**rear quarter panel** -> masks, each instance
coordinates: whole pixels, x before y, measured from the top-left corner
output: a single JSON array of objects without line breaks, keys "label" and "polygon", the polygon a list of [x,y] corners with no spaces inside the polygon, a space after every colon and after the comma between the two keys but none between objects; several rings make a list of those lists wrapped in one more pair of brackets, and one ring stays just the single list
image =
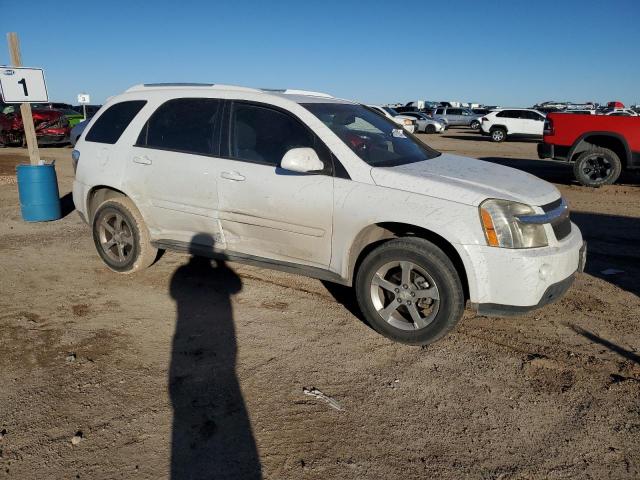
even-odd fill
[{"label": "rear quarter panel", "polygon": [[609,132],[617,134],[625,139],[631,151],[636,152],[640,152],[640,117],[631,117],[596,115],[585,115],[556,113],[552,113],[547,116],[553,123],[554,135],[544,135],[544,142],[555,145],[570,146],[583,135],[590,132]]}]

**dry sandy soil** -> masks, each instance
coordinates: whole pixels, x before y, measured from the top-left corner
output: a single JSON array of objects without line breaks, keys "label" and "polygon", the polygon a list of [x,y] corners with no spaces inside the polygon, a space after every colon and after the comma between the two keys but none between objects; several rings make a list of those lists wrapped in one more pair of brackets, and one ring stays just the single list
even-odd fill
[{"label": "dry sandy soil", "polygon": [[[235,264],[221,265],[170,253],[144,273],[122,277],[107,270],[95,252],[89,230],[72,210],[70,148],[42,149],[43,158],[56,159],[65,218],[52,223],[28,224],[21,220],[13,167],[22,149],[0,149],[0,275],[0,478],[49,479],[169,478],[181,478],[463,479],[619,479],[640,477],[640,194],[637,177],[624,178],[621,184],[593,190],[573,184],[569,167],[536,159],[534,142],[493,144],[466,130],[452,130],[444,135],[423,137],[435,148],[523,168],[557,184],[570,203],[573,217],[590,243],[587,269],[562,301],[520,318],[480,318],[469,310],[453,334],[427,348],[402,346],[379,336],[358,318],[350,292],[315,280]],[[315,387],[336,400],[343,410],[303,393],[303,387]],[[622,271],[609,276],[601,272],[610,268]]]}]

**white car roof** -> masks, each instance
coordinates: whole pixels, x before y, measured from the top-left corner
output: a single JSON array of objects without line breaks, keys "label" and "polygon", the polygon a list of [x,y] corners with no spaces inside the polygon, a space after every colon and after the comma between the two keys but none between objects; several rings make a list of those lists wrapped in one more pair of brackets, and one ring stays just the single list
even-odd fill
[{"label": "white car roof", "polygon": [[125,93],[175,92],[188,93],[201,92],[212,93],[216,92],[235,93],[246,93],[262,95],[266,97],[272,96],[276,97],[297,103],[338,103],[353,104],[354,102],[334,97],[327,93],[294,89],[288,89],[254,88],[234,85],[199,83],[156,83],[152,84],[138,84],[127,89]]}]

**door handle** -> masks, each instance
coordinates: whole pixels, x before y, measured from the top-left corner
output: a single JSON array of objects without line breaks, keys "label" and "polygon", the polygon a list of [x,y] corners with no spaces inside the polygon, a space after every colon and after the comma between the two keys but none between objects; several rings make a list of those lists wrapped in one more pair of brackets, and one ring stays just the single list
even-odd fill
[{"label": "door handle", "polygon": [[244,181],[245,177],[241,174],[239,172],[233,171],[231,172],[222,172],[220,176],[222,178],[234,181]]},{"label": "door handle", "polygon": [[133,158],[133,162],[144,165],[150,165],[152,164],[152,160],[146,156],[134,156]]}]

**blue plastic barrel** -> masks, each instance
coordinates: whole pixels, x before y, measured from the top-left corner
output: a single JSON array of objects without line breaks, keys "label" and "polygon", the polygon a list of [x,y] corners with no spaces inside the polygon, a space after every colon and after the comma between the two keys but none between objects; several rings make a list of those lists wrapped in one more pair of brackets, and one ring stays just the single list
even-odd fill
[{"label": "blue plastic barrel", "polygon": [[17,179],[21,209],[22,219],[28,222],[32,222],[56,220],[61,217],[61,213],[56,171],[53,163],[49,164],[37,165],[28,165],[24,164],[16,166],[17,172]]}]

